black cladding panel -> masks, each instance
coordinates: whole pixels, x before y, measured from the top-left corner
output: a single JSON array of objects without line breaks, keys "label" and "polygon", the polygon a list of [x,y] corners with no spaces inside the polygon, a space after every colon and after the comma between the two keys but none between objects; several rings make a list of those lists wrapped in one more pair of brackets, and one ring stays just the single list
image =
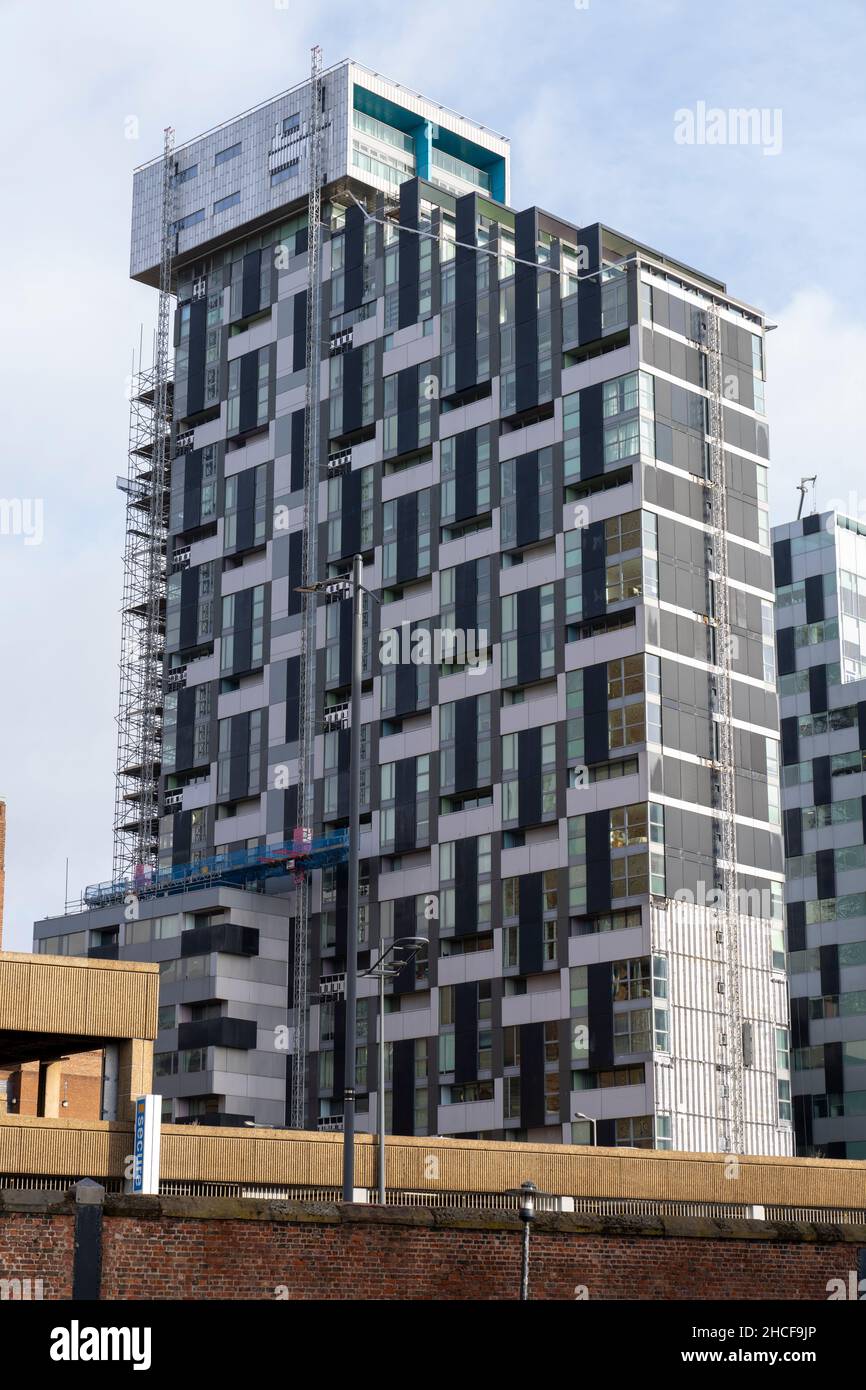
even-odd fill
[{"label": "black cladding panel", "polygon": [[583,670],[584,727],[584,754],[587,764],[607,761],[610,752],[609,743],[608,688],[607,663],[598,663]]},{"label": "black cladding panel", "polygon": [[456,201],[455,232],[456,237],[455,262],[454,342],[455,350],[455,389],[459,392],[476,385],[477,375],[477,252],[473,249],[476,238],[477,217],[475,194],[468,194]]},{"label": "black cladding panel", "polygon": [[792,556],[790,539],[773,542],[773,564],[776,588],[792,584]]},{"label": "black cladding panel", "polygon": [[544,1023],[520,1024],[520,1073],[521,1127],[524,1131],[545,1126],[544,1060]]},{"label": "black cladding panel", "polygon": [[523,547],[539,539],[539,489],[538,454],[536,450],[515,460],[516,480],[516,543],[518,547]]},{"label": "black cladding panel", "polygon": [[455,845],[455,936],[473,935],[478,932],[478,842],[477,837],[459,839]]},{"label": "black cladding panel", "polygon": [[361,428],[363,415],[362,389],[363,383],[363,347],[349,349],[343,356],[343,413],[342,426],[343,434],[348,435]]},{"label": "black cladding panel", "polygon": [[603,428],[603,392],[601,383],[595,383],[580,391],[580,478],[585,479],[601,475],[604,471]]},{"label": "black cladding panel", "polygon": [[454,984],[455,1030],[455,1083],[460,1084],[477,1079],[478,1063],[478,986],[476,982]]},{"label": "black cladding panel", "polygon": [[455,702],[455,777],[454,786],[456,792],[465,792],[478,787],[478,732],[477,697],[471,696]]},{"label": "black cladding panel", "polygon": [[477,483],[477,438],[475,429],[457,434],[454,448],[455,456],[455,520],[462,521],[475,516],[478,510],[477,501],[478,490]]},{"label": "black cladding panel", "polygon": [[591,1068],[610,1067],[614,1060],[612,990],[612,968],[609,960],[587,966],[588,1029],[589,1035],[589,1060]]},{"label": "black cladding panel", "polygon": [[364,231],[366,220],[364,211],[356,205],[351,205],[346,209],[344,239],[344,308],[346,312],[359,308],[363,300],[364,260]]},{"label": "black cladding panel", "polygon": [[[578,313],[579,341],[581,345],[598,339],[602,336],[601,295],[601,277],[585,274],[578,284]],[[584,248],[584,271],[590,272],[600,268],[601,233],[600,224],[593,224],[579,230],[579,245]]]},{"label": "black cladding panel", "polygon": [[540,621],[540,590],[536,588],[517,592],[517,682],[522,685],[539,679],[541,668]]},{"label": "black cladding panel", "polygon": [[246,254],[243,259],[242,270],[242,294],[241,317],[245,318],[258,312],[260,305],[261,260],[262,254],[261,249],[256,249]]},{"label": "black cladding panel", "polygon": [[537,260],[537,211],[532,208],[515,215],[515,252],[517,259],[515,269],[515,398],[517,413],[533,408],[538,402],[538,272],[535,266],[527,263]]},{"label": "black cladding panel", "polygon": [[256,428],[258,421],[258,389],[259,351],[253,351],[242,356],[240,360],[240,379],[238,432],[243,433]]},{"label": "black cladding panel", "polygon": [[392,1133],[399,1135],[412,1135],[414,1131],[414,1085],[415,1039],[400,1039],[393,1043],[393,1064]]},{"label": "black cladding panel", "polygon": [[540,823],[542,814],[541,728],[519,731],[517,736],[519,776],[518,797],[518,818],[520,826],[528,826]]},{"label": "black cladding panel", "polygon": [[304,445],[305,423],[305,410],[302,408],[292,413],[291,424],[291,435],[290,488],[293,493],[304,488]]},{"label": "black cladding panel", "polygon": [[420,238],[415,234],[419,221],[419,186],[417,180],[408,180],[401,183],[399,193],[400,207],[398,306],[398,327],[403,328],[417,323],[419,309],[420,255]]},{"label": "black cladding panel", "polygon": [[293,303],[293,351],[292,370],[296,372],[305,368],[306,362],[306,330],[307,296],[306,291],[302,291],[295,295]]},{"label": "black cladding panel", "polygon": [[191,417],[201,412],[204,408],[204,399],[206,364],[207,324],[207,296],[202,297],[191,302],[189,321],[187,393],[186,416]]},{"label": "black cladding panel", "polygon": [[587,889],[587,909],[591,914],[609,911],[611,903],[610,829],[610,810],[587,813],[586,819]]}]

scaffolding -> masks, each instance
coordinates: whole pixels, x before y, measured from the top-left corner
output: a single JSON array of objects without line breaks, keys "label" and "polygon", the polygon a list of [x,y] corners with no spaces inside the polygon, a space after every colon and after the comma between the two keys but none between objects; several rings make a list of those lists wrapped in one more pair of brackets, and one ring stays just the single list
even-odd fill
[{"label": "scaffolding", "polygon": [[737,882],[736,801],[736,770],[733,723],[732,664],[734,656],[729,609],[726,484],[723,428],[721,330],[718,306],[712,301],[703,316],[703,343],[707,372],[706,381],[709,397],[709,475],[707,493],[707,517],[710,527],[710,575],[716,673],[712,681],[712,712],[717,743],[715,752],[716,804],[715,860],[723,898],[718,913],[718,991],[722,1002],[723,1031],[719,1035],[717,1070],[724,1080],[721,1090],[722,1110],[728,1127],[727,1150],[735,1154],[744,1152],[743,1033],[739,898]]},{"label": "scaffolding", "polygon": [[174,184],[174,131],[165,129],[161,189],[161,257],[158,316],[153,365],[147,369],[134,373],[131,381],[128,473],[116,485],[126,496],[126,514],[118,724],[118,750],[115,796],[113,871],[115,881],[158,867],[159,782],[161,766],[166,589],[166,554],[169,517],[171,436],[173,407],[170,349]]},{"label": "scaffolding", "polygon": [[232,885],[259,891],[264,880],[276,876],[291,876],[298,883],[313,870],[344,862],[346,858],[348,838],[346,831],[338,831],[319,836],[302,843],[296,840],[231,851],[224,850],[208,858],[138,874],[135,878],[93,884],[84,889],[81,907],[98,907],[124,901],[131,892],[140,899],[215,885]]},{"label": "scaffolding", "polygon": [[[323,173],[322,108],[322,50],[315,45],[311,53],[310,108],[308,154],[309,191],[308,210],[308,264],[306,310],[306,367],[304,449],[304,518],[302,552],[303,585],[309,586],[317,582],[317,544],[319,463],[320,357],[320,296],[321,190]],[[311,880],[308,873],[298,885],[296,901],[293,996],[294,1024],[290,1102],[290,1126],[296,1129],[305,1129],[309,1014],[309,923],[311,907]],[[300,670],[300,711],[297,813],[301,833],[311,834],[314,810],[314,748],[316,729],[316,594],[308,592],[303,595],[304,602]]]}]

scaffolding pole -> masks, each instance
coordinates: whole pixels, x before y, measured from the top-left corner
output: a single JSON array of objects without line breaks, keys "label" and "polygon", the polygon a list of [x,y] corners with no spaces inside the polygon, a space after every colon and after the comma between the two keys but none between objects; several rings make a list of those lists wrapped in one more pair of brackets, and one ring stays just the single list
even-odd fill
[{"label": "scaffolding pole", "polygon": [[[315,45],[311,53],[310,107],[308,151],[309,181],[308,218],[308,268],[306,310],[306,374],[304,444],[304,515],[302,560],[303,585],[310,586],[317,582],[317,538],[318,516],[320,378],[320,276],[322,153],[322,50]],[[307,873],[297,887],[294,941],[294,970],[293,993],[294,1025],[290,1103],[290,1127],[303,1130],[306,1126],[306,1103],[309,1009],[309,924],[311,905],[311,877]],[[300,715],[297,808],[299,826],[308,834],[313,830],[314,754],[316,727],[316,594],[304,593],[300,675]]]},{"label": "scaffolding pole", "polygon": [[165,130],[161,188],[161,249],[158,317],[152,368],[139,371],[133,374],[130,393],[130,427],[127,477],[117,481],[126,498],[126,512],[118,722],[118,750],[115,795],[113,874],[115,880],[138,877],[158,867],[159,780],[161,767],[166,586],[166,551],[168,534],[173,387],[171,379],[171,294],[174,193],[174,130]]},{"label": "scaffolding pole", "polygon": [[733,725],[732,665],[734,657],[729,608],[726,486],[723,427],[721,329],[718,306],[712,301],[704,315],[705,330],[704,343],[709,399],[710,456],[708,506],[711,540],[713,616],[717,673],[713,681],[713,709],[716,736],[717,824],[715,855],[723,898],[719,913],[719,990],[723,1003],[724,1032],[719,1037],[719,1074],[725,1078],[723,1110],[728,1127],[727,1146],[731,1153],[743,1153],[745,1144],[744,1123],[743,1031],[739,901],[737,880],[736,803],[736,770]]}]

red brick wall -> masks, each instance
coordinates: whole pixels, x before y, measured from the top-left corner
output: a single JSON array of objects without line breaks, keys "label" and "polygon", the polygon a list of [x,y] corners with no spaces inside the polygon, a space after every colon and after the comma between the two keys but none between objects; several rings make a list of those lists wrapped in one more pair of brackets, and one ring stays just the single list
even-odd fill
[{"label": "red brick wall", "polygon": [[[208,1199],[108,1198],[104,1219],[102,1294],[105,1299],[273,1299],[279,1296],[290,1299],[512,1299],[518,1295],[522,1230],[515,1218],[496,1213],[356,1208],[341,1213],[337,1208]],[[719,1223],[688,1218],[545,1217],[535,1222],[531,1243],[531,1296],[540,1299],[573,1300],[584,1287],[590,1299],[827,1300],[827,1283],[856,1269],[858,1247],[866,1247],[866,1227],[821,1228],[798,1224],[777,1229],[758,1222]],[[0,1210],[0,1277],[42,1277],[47,1298],[65,1297],[71,1284],[72,1220],[58,1195],[32,1194],[59,1214],[41,1216]],[[22,1192],[13,1196],[20,1206],[27,1198]]]},{"label": "red brick wall", "polygon": [[[99,1120],[101,1112],[102,1072],[103,1054],[101,1050],[73,1054],[62,1063],[58,1094],[58,1105],[50,1117],[70,1120]],[[40,1066],[39,1062],[26,1062],[15,1068],[0,1069],[0,1118],[7,1111],[16,1116],[37,1116],[39,1112],[39,1088]],[[6,1106],[6,1082],[10,1078],[10,1104]],[[66,1107],[61,1104],[62,1100],[68,1101]]]},{"label": "red brick wall", "polygon": [[70,1215],[41,1215],[30,1212],[12,1213],[0,1211],[0,1280],[21,1280],[42,1281],[42,1296],[45,1300],[68,1299],[72,1297],[72,1275],[74,1232],[74,1217]]},{"label": "red brick wall", "polygon": [[[515,1299],[520,1283],[520,1232],[356,1226],[270,1225],[244,1221],[159,1223],[122,1219],[108,1221],[103,1270],[104,1297],[188,1299],[219,1298],[269,1299],[281,1285],[289,1299]],[[537,1299],[574,1300],[583,1285],[590,1299],[827,1299],[827,1281],[857,1266],[849,1246],[826,1244],[789,1247],[752,1241],[564,1235],[534,1232],[531,1243],[531,1293]]]}]

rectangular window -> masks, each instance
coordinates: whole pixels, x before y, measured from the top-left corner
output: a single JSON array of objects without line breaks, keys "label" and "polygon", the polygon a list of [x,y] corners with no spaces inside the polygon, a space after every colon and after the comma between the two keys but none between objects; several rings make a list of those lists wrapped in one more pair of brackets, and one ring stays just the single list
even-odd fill
[{"label": "rectangular window", "polygon": [[213,207],[213,211],[214,215],[220,214],[229,208],[240,203],[240,192],[237,191],[233,193],[215,201]]},{"label": "rectangular window", "polygon": [[649,1007],[614,1013],[613,1026],[615,1055],[619,1055],[652,1051],[652,1011]]},{"label": "rectangular window", "polygon": [[503,1081],[503,1120],[520,1120],[521,1106],[520,1076],[506,1076]]},{"label": "rectangular window", "polygon": [[601,302],[602,312],[602,333],[606,334],[628,327],[627,270],[621,267],[610,267],[602,272]]},{"label": "rectangular window", "polygon": [[174,223],[174,230],[176,233],[184,230],[204,220],[205,218],[205,209],[200,209],[182,217]]},{"label": "rectangular window", "polygon": [[217,166],[233,159],[239,155],[241,151],[241,142],[239,142],[216,153],[214,159],[214,165]]},{"label": "rectangular window", "polygon": [[779,1120],[785,1122],[791,1122],[792,1118],[791,1081],[787,1079],[777,1078],[778,1104]]},{"label": "rectangular window", "polygon": [[285,166],[271,174],[270,179],[271,186],[275,186],[284,181],[297,177],[299,170],[299,159],[293,159]]},{"label": "rectangular window", "polygon": [[653,1145],[653,1116],[642,1116],[617,1119],[615,1123],[615,1146],[643,1148],[650,1149]]}]

